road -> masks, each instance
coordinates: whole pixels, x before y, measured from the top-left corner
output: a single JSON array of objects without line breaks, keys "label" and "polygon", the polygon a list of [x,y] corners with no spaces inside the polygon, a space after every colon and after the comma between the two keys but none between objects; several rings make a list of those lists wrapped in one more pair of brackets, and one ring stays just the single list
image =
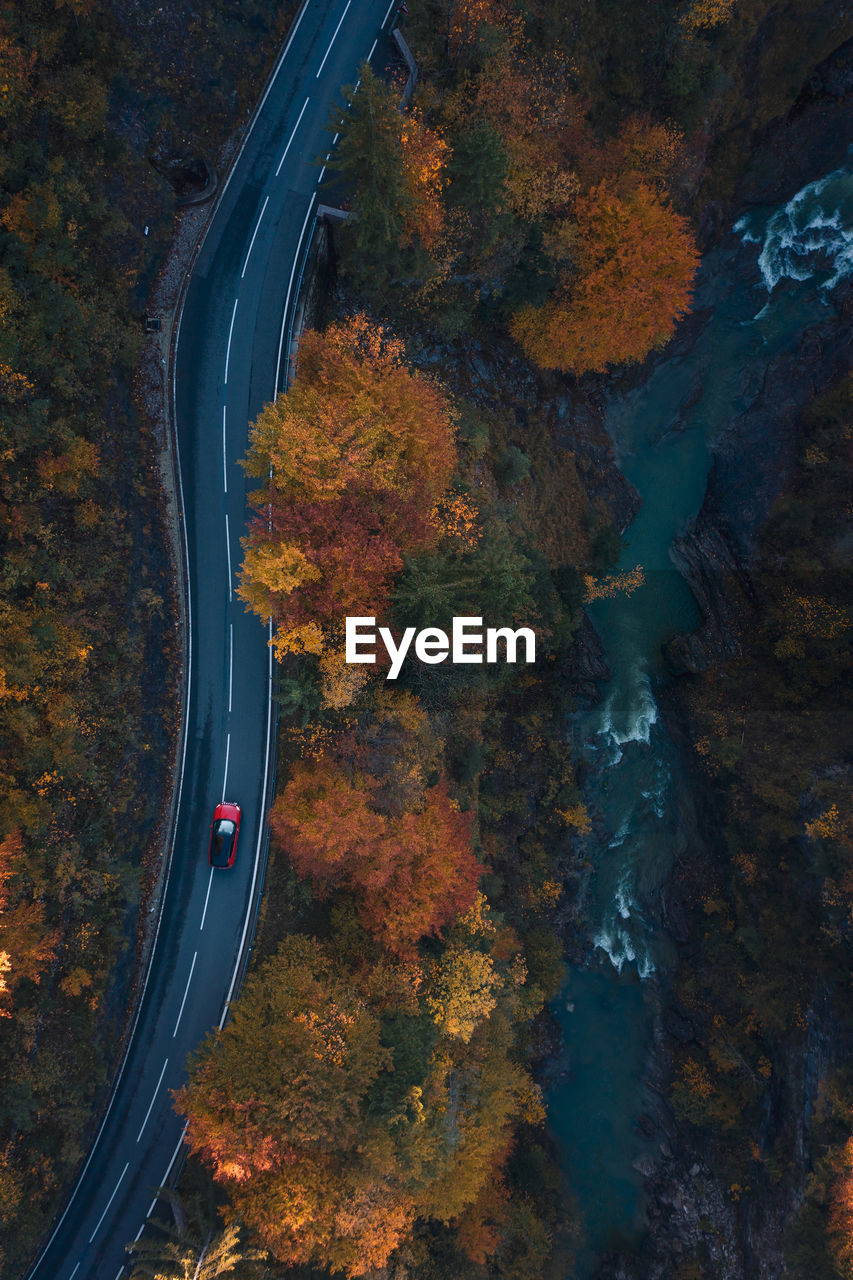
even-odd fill
[{"label": "road", "polygon": [[[187,290],[175,356],[175,400],[188,565],[190,645],[188,709],[173,859],[158,937],[130,1049],[107,1116],[71,1200],[44,1251],[29,1272],[29,1280],[114,1280],[127,1273],[125,1244],[138,1236],[182,1144],[182,1123],[172,1108],[171,1092],[185,1081],[187,1056],[211,1027],[222,1024],[256,911],[272,752],[272,659],[264,626],[245,611],[234,590],[247,514],[247,481],[237,461],[246,454],[248,427],[285,377],[282,343],[321,174],[315,159],[331,146],[326,125],[342,84],[354,82],[359,64],[384,40],[391,13],[387,0],[308,0],[291,31],[286,53],[256,115],[252,129],[212,221]],[[243,813],[236,867],[212,872],[207,864],[207,838],[213,807],[224,798],[240,803]]]}]

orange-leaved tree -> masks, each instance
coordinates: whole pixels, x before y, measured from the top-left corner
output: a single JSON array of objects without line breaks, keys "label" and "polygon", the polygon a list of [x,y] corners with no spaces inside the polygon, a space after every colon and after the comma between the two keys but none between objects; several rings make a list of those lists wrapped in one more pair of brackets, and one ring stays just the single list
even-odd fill
[{"label": "orange-leaved tree", "polygon": [[828,1236],[831,1254],[841,1276],[853,1277],[853,1137],[846,1143],[837,1157],[838,1175],[831,1189],[829,1201]]},{"label": "orange-leaved tree", "polygon": [[640,360],[671,337],[677,319],[689,310],[698,255],[688,222],[642,181],[623,194],[614,183],[603,182],[576,202],[580,259],[577,277],[564,283],[541,307],[528,307],[514,315],[510,328],[529,356],[541,366],[575,372],[604,371],[608,366]]},{"label": "orange-leaved tree", "polygon": [[23,849],[20,831],[13,831],[0,842],[0,1017],[11,1017],[13,992],[15,984],[24,979],[37,983],[53,956],[58,939],[58,933],[46,927],[44,905],[19,891],[13,892],[13,883],[23,870]]},{"label": "orange-leaved tree", "polygon": [[447,488],[455,465],[454,416],[450,400],[434,380],[407,367],[402,344],[361,314],[319,333],[309,330],[300,342],[298,373],[291,390],[266,408],[252,428],[246,470],[264,483],[254,495],[257,516],[244,543],[246,550],[239,591],[248,606],[262,617],[273,616],[279,628],[277,639],[279,652],[298,647],[291,638],[311,624],[321,629],[339,624],[347,613],[381,613],[404,553],[429,546],[437,533],[428,513]]},{"label": "orange-leaved tree", "polygon": [[510,16],[510,10],[504,0],[451,0],[444,8],[442,32],[448,66],[457,72],[476,58],[483,36],[492,31],[504,29]]},{"label": "orange-leaved tree", "polygon": [[[507,153],[508,167],[506,183],[508,202],[515,212],[527,220],[539,220],[545,215],[560,215],[569,210],[579,188],[570,153],[585,135],[584,106],[580,99],[565,88],[565,69],[532,56],[522,36],[520,25],[509,21],[501,48],[488,62],[472,87],[474,115],[485,119],[497,133]],[[464,115],[471,111],[463,95],[459,104]]]},{"label": "orange-leaved tree", "polygon": [[290,1265],[319,1264],[354,1275],[383,1264],[412,1219],[411,1208],[366,1147],[363,1114],[370,1088],[391,1065],[391,1052],[381,1044],[379,1020],[347,971],[339,971],[319,941],[303,937],[287,937],[276,955],[250,976],[225,1030],[212,1033],[191,1064],[190,1083],[177,1094],[176,1106],[188,1118],[187,1144],[212,1168],[215,1178],[229,1187],[232,1207],[277,1257]]},{"label": "orange-leaved tree", "polygon": [[[439,1028],[423,997],[431,991],[430,966],[419,961],[348,965],[338,945],[289,935],[275,954],[250,976],[225,1028],[209,1035],[191,1063],[188,1085],[177,1096],[177,1107],[188,1118],[187,1142],[229,1192],[230,1212],[240,1217],[277,1259],[289,1266],[312,1265],[353,1276],[375,1273],[407,1237],[416,1218],[455,1219],[478,1201],[488,1180],[498,1179],[519,1118],[538,1124],[543,1114],[538,1091],[517,1056],[514,1024],[535,1012],[525,997],[524,973],[496,958],[489,1004],[466,1037],[446,1021]],[[485,1223],[491,1207],[483,1204],[471,1229],[472,1250],[485,1256],[496,1241]],[[476,948],[476,938],[463,920],[456,941]],[[465,974],[457,970],[453,980],[464,985]],[[453,996],[464,1004],[464,989]]]},{"label": "orange-leaved tree", "polygon": [[416,109],[411,109],[403,119],[401,134],[401,150],[403,162],[403,186],[409,197],[407,214],[404,220],[405,232],[410,237],[416,235],[427,250],[433,248],[444,223],[444,208],[441,196],[447,182],[447,162],[450,151],[449,145],[439,133],[427,126]]},{"label": "orange-leaved tree", "polygon": [[384,945],[397,954],[407,954],[423,936],[438,934],[472,904],[482,869],[471,850],[471,818],[461,813],[451,799],[444,779],[426,790],[419,808],[398,813],[382,811],[377,780],[327,756],[317,762],[297,764],[270,817],[274,837],[286,850],[299,874],[310,879],[322,893],[338,887],[354,894],[363,926]]}]

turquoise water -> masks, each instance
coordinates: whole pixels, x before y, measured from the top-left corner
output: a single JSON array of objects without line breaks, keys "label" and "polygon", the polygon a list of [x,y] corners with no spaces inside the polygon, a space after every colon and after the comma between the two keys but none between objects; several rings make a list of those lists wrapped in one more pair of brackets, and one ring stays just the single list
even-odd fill
[{"label": "turquoise water", "polygon": [[[594,868],[584,905],[592,952],[588,968],[574,971],[554,1010],[564,1032],[565,1048],[549,1098],[551,1125],[564,1151],[566,1172],[585,1231],[574,1280],[588,1280],[602,1251],[639,1241],[643,1227],[642,1178],[633,1164],[657,1152],[660,1137],[643,1138],[636,1121],[656,1104],[643,1083],[657,989],[673,965],[672,944],[656,924],[659,893],[676,856],[695,840],[695,818],[678,754],[658,716],[658,695],[666,676],[661,649],[677,631],[694,629],[699,620],[696,602],[668,555],[673,539],[699,510],[704,495],[712,441],[756,398],[769,362],[796,345],[804,329],[825,317],[827,292],[853,270],[853,175],[842,170],[807,186],[780,210],[756,210],[734,224],[737,239],[705,256],[695,306],[713,312],[691,351],[662,362],[641,387],[610,399],[606,418],[621,468],[644,502],[628,532],[619,571],[643,566],[646,583],[633,593],[595,602],[590,608],[612,675],[600,704],[573,717],[574,748],[590,767],[585,799],[596,824],[583,850]],[[745,253],[752,269],[741,269]]]}]

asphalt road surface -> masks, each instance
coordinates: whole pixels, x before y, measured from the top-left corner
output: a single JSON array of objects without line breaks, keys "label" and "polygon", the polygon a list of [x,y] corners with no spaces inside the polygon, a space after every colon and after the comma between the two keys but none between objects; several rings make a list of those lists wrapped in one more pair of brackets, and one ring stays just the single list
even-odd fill
[{"label": "asphalt road surface", "polygon": [[[128,1273],[125,1245],[138,1237],[182,1144],[182,1122],[172,1108],[171,1092],[185,1081],[187,1056],[210,1028],[223,1022],[256,912],[272,749],[271,656],[263,623],[246,613],[234,590],[247,518],[247,480],[237,460],[246,455],[248,427],[285,377],[287,327],[321,174],[316,160],[332,143],[325,125],[343,84],[355,82],[358,65],[376,49],[383,58],[393,9],[386,0],[308,0],[291,30],[288,46],[207,234],[187,292],[177,346],[175,392],[189,572],[191,647],[186,743],[172,867],[155,952],[132,1043],[109,1112],[71,1200],[29,1277],[38,1280],[115,1280]],[[208,830],[214,806],[225,798],[243,807],[236,867],[212,872],[207,863]]]}]

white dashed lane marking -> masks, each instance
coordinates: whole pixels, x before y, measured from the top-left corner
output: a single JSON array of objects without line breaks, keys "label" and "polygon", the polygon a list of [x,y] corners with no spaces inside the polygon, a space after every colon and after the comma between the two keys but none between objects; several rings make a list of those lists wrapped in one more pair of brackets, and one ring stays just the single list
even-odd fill
[{"label": "white dashed lane marking", "polygon": [[203,930],[205,921],[213,875],[214,868],[211,865],[207,891],[205,899],[203,911],[200,924],[200,931]]},{"label": "white dashed lane marking", "polygon": [[228,687],[229,691],[228,698],[228,712],[231,713],[232,707],[233,679],[233,622],[229,626],[230,641],[229,639],[229,678]]},{"label": "white dashed lane marking", "polygon": [[230,544],[230,536],[229,517],[227,511],[225,517],[226,539],[228,570],[228,581],[229,603],[232,598],[232,570]]},{"label": "white dashed lane marking", "polygon": [[228,768],[230,752],[230,731],[226,737],[226,752],[223,785],[222,802],[225,803],[225,796],[227,785]]},{"label": "white dashed lane marking", "polygon": [[224,377],[224,382],[227,386],[231,344],[238,303],[238,298],[235,297],[231,320],[230,324],[227,344]]},{"label": "white dashed lane marking", "polygon": [[192,961],[189,974],[180,1007],[172,1037],[175,1038],[181,1019],[184,1009],[186,1000],[197,957],[197,952],[195,952]]},{"label": "white dashed lane marking", "polygon": [[310,99],[307,97],[300,112],[292,132],[283,152],[274,176],[278,176],[292,143],[300,122]]},{"label": "white dashed lane marking", "polygon": [[228,491],[227,484],[227,462],[226,439],[226,407],[223,403],[222,422],[222,441],[223,463],[223,481],[225,495]]},{"label": "white dashed lane marking", "polygon": [[168,1062],[168,1057],[164,1062],[161,1072],[147,1111],[136,1140],[138,1145],[152,1111],[160,1085],[162,1082]]},{"label": "white dashed lane marking", "polygon": [[348,0],[346,5],[324,56],[317,72],[315,78],[319,78],[345,17],[352,1]]},{"label": "white dashed lane marking", "polygon": [[244,278],[253,247],[269,200],[269,195],[267,195],[258,218],[249,246],[241,273],[241,279]]},{"label": "white dashed lane marking", "polygon": [[126,1174],[129,1167],[129,1162],[127,1162],[105,1207],[89,1239],[89,1243],[92,1243],[117,1193],[123,1179]]}]

